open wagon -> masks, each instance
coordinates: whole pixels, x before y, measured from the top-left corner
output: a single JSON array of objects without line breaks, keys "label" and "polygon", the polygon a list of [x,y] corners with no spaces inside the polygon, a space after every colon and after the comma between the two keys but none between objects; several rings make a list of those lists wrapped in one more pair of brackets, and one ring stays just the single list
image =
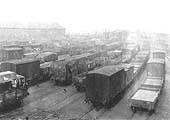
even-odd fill
[{"label": "open wagon", "polygon": [[158,100],[160,92],[160,89],[153,89],[142,87],[141,87],[137,89],[137,91],[132,94],[129,99],[129,103],[131,108],[133,112],[136,112],[138,110],[147,109],[151,115],[154,112],[156,104]]},{"label": "open wagon", "polygon": [[141,85],[141,87],[144,87],[154,89],[158,89],[162,90],[163,84],[164,86],[164,78],[162,77],[148,77],[145,79],[144,80]]}]

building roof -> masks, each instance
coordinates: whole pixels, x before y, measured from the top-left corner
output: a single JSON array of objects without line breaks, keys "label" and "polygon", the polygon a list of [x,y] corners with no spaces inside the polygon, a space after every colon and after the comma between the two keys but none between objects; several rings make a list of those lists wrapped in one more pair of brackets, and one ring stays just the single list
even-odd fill
[{"label": "building roof", "polygon": [[10,44],[6,45],[2,45],[3,48],[9,48],[18,47],[22,47],[20,45],[14,44]]},{"label": "building roof", "polygon": [[13,22],[9,23],[2,23],[0,24],[0,28],[11,28],[15,29],[16,28],[31,29],[66,29],[57,23],[53,22],[54,23],[44,22],[36,22],[22,23],[16,22]]},{"label": "building roof", "polygon": [[22,50],[22,48],[14,47],[12,48],[3,48],[4,51],[15,51]]},{"label": "building roof", "polygon": [[22,59],[11,60],[7,61],[6,61],[2,63],[7,63],[20,64],[28,63],[36,61],[41,61],[37,59],[32,59],[24,58]]},{"label": "building roof", "polygon": [[94,70],[88,73],[89,74],[99,74],[107,76],[110,76],[122,70],[123,69],[125,69],[121,67],[109,66],[104,66],[104,67]]}]

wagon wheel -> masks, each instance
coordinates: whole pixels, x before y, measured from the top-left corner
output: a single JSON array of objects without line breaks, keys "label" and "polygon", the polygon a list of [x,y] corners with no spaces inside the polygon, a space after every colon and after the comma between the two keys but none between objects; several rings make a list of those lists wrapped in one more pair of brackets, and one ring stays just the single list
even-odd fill
[{"label": "wagon wheel", "polygon": [[133,113],[136,113],[136,107],[132,106],[131,105],[131,109]]},{"label": "wagon wheel", "polygon": [[153,114],[155,111],[154,109],[153,109],[149,111],[149,116]]},{"label": "wagon wheel", "polygon": [[111,101],[109,101],[105,103],[105,107],[108,109],[112,108],[111,107]]},{"label": "wagon wheel", "polygon": [[80,92],[80,87],[78,86],[76,86],[77,91]]}]

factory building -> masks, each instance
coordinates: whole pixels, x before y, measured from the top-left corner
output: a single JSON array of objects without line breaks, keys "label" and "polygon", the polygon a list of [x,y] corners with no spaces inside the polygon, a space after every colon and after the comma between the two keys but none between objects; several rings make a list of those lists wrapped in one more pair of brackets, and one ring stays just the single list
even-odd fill
[{"label": "factory building", "polygon": [[22,23],[24,24],[18,23],[7,23],[3,24],[0,24],[0,40],[7,41],[39,41],[48,41],[53,40],[51,41],[57,40],[61,40],[65,38],[65,28],[56,23]]}]

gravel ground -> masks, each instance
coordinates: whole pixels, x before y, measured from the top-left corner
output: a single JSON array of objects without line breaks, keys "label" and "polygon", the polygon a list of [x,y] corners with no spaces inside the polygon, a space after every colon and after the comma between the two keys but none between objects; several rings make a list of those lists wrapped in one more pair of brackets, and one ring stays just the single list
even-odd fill
[{"label": "gravel ground", "polygon": [[[101,119],[128,120],[132,119],[133,120],[153,120],[170,119],[170,79],[169,81],[170,75],[170,61],[167,60],[166,65],[166,78],[165,85],[162,92],[160,100],[156,108],[156,112],[150,116],[149,117],[148,112],[145,112],[139,111],[134,114],[130,109],[129,105],[128,104],[128,99],[131,94],[137,89],[145,76],[145,72],[138,78],[135,81],[126,91],[123,98],[109,110],[107,109],[102,108],[98,110],[94,109],[91,105],[84,102],[85,97],[84,93],[78,93],[75,88],[71,86],[63,87],[54,86],[50,81],[40,84],[39,87],[34,86],[30,88],[29,87],[30,96],[27,97],[24,101],[24,105],[21,107],[8,113],[1,115],[0,114],[0,119],[5,120],[15,119],[16,120],[19,118],[23,118],[27,116],[29,116],[30,120],[55,120],[62,119],[60,120],[77,119],[82,119],[86,120],[93,119]],[[66,92],[63,90],[66,89]]]}]

